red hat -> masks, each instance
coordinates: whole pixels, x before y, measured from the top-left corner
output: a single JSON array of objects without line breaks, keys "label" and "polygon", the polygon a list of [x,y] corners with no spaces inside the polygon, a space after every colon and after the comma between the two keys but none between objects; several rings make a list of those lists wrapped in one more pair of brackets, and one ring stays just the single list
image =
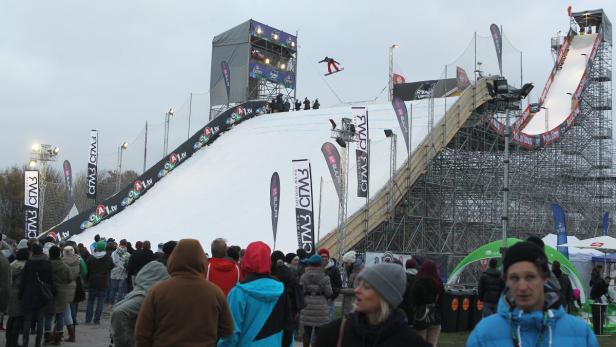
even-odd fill
[{"label": "red hat", "polygon": [[269,274],[271,267],[271,260],[270,255],[271,251],[269,246],[261,241],[257,241],[249,244],[244,255],[242,262],[242,266],[245,272],[248,273]]},{"label": "red hat", "polygon": [[328,258],[330,255],[329,250],[326,248],[322,248],[318,250],[318,255],[327,254]]}]

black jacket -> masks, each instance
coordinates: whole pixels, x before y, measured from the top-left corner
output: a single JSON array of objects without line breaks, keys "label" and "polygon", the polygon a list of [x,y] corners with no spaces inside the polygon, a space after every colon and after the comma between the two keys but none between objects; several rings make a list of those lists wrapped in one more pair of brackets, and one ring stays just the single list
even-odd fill
[{"label": "black jacket", "polygon": [[52,268],[51,263],[46,255],[40,254],[42,255],[33,255],[26,263],[23,272],[23,276],[19,293],[19,299],[21,300],[24,310],[37,310],[47,306],[49,303],[44,302],[38,294],[36,284],[36,276],[38,273],[38,278],[52,287],[55,295],[56,291],[53,285]]},{"label": "black jacket", "polygon": [[493,304],[497,304],[499,300],[501,294],[505,286],[505,282],[503,281],[501,273],[496,269],[488,268],[481,276],[479,281],[478,290],[478,298],[482,301],[486,303]]},{"label": "black jacket", "polygon": [[340,272],[336,264],[335,264],[325,269],[325,273],[329,276],[332,289],[333,293],[333,296],[328,299],[335,300],[339,294],[340,290],[342,287],[342,280]]},{"label": "black jacket", "polygon": [[113,262],[110,256],[101,252],[94,252],[90,257],[86,263],[88,268],[87,281],[89,289],[101,290],[105,290],[108,288],[109,284],[110,271],[114,266]]},{"label": "black jacket", "polygon": [[602,296],[607,294],[608,292],[608,285],[605,280],[601,279],[600,280],[596,280],[591,288],[590,297],[591,299],[595,301],[599,300]]},{"label": "black jacket", "polygon": [[413,284],[416,278],[416,274],[412,274],[406,271],[406,287],[405,292],[403,296],[403,300],[399,307],[406,314],[408,322],[412,324],[413,317],[412,293]]},{"label": "black jacket", "polygon": [[[430,279],[424,278],[416,278],[411,289],[411,301],[412,309],[416,311],[419,306],[430,304],[436,304],[436,318],[435,325],[441,325],[440,301],[443,296],[443,290],[442,286],[438,288]],[[427,328],[428,327],[416,326],[415,328],[419,330]]]},{"label": "black jacket", "polygon": [[[355,312],[349,314],[344,330],[341,346],[382,346],[395,347],[399,346],[430,347],[431,345],[420,337],[408,326],[405,314],[400,310],[395,310],[385,321],[378,325],[374,326],[368,324],[365,315]],[[325,347],[336,346],[340,329],[341,319],[337,319],[321,327],[316,342],[316,347]]]},{"label": "black jacket", "polygon": [[154,253],[150,250],[137,250],[130,256],[129,261],[127,267],[127,273],[129,277],[136,276],[141,269],[148,263],[157,259]]}]

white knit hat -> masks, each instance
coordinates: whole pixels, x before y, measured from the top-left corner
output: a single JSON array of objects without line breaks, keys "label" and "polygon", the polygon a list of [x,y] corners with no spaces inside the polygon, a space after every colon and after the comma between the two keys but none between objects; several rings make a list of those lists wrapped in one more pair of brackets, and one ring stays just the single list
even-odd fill
[{"label": "white knit hat", "polygon": [[354,251],[349,251],[343,255],[342,262],[345,263],[355,263],[356,259],[356,252]]}]

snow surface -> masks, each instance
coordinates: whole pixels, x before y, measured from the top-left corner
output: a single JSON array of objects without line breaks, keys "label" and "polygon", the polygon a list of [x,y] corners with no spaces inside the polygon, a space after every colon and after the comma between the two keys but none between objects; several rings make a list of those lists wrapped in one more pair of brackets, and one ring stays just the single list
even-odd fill
[{"label": "snow surface", "polygon": [[565,93],[574,93],[578,86],[585,70],[588,57],[591,51],[597,34],[588,34],[582,35],[574,36],[568,53],[561,70],[557,72],[542,106],[546,108],[536,112],[521,132],[531,135],[541,134],[554,128],[564,122],[571,112],[571,104],[572,96]]},{"label": "snow surface", "polygon": [[[205,250],[209,251],[211,241],[219,237],[227,239],[229,244],[244,247],[252,241],[261,240],[273,247],[273,238],[269,197],[270,177],[275,170],[280,174],[281,197],[276,248],[286,252],[295,251],[298,247],[296,238],[294,183],[292,175],[292,159],[309,159],[312,167],[315,220],[320,220],[320,236],[324,235],[336,227],[338,207],[336,192],[321,150],[322,144],[327,141],[335,143],[330,137],[329,118],[340,124],[341,117],[351,117],[351,105],[333,108],[263,115],[244,122],[223,134],[211,145],[201,150],[163,179],[126,210],[92,228],[72,237],[73,241],[89,244],[96,234],[117,239],[125,238],[134,243],[139,240],[150,240],[152,244],[185,238],[194,238],[200,240]],[[370,180],[372,197],[385,186],[389,178],[390,140],[385,138],[383,129],[391,129],[397,133],[397,167],[401,167],[407,156],[404,140],[391,104],[368,105],[371,146]],[[412,147],[416,147],[428,133],[429,100],[412,101]],[[364,206],[365,199],[356,197],[356,170],[355,145],[350,145],[348,216]],[[434,125],[457,98],[434,99]],[[323,178],[321,215],[319,219],[319,198],[321,176]],[[411,103],[406,103],[410,113]]]}]

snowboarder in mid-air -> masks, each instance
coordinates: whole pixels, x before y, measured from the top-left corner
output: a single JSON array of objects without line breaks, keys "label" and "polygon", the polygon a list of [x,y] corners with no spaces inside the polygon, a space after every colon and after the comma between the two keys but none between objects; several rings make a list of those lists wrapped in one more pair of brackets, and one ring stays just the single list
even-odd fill
[{"label": "snowboarder in mid-air", "polygon": [[[326,76],[331,74],[339,72],[345,69],[341,68],[339,68],[337,64],[341,64],[332,58],[326,57],[322,60],[317,63],[327,63],[328,73],[324,75]],[[335,70],[336,71],[332,71],[332,66]]]}]

